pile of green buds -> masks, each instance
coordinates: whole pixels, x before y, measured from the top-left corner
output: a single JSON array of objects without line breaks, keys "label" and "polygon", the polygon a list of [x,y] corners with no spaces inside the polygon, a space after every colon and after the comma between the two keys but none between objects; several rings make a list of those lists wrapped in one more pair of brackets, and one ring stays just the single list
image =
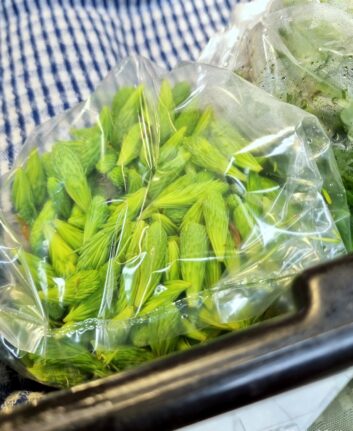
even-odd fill
[{"label": "pile of green buds", "polygon": [[[256,219],[263,218],[279,194],[281,186],[271,175],[277,169],[264,158],[251,154],[247,149],[249,143],[235,127],[217,116],[212,106],[197,106],[185,81],[172,86],[166,79],[161,85],[156,109],[150,109],[144,86],[121,88],[114,97],[111,106],[103,107],[93,127],[70,130],[71,140],[54,142],[50,151],[40,154],[36,148],[31,151],[25,163],[14,171],[12,186],[13,210],[21,227],[23,246],[17,255],[20,270],[35,288],[48,318],[50,333],[42,353],[25,355],[23,360],[30,374],[40,381],[57,386],[68,386],[125,369],[151,359],[203,342],[248,323],[223,321],[206,292],[215,288],[224,277],[239,270],[248,253],[254,254],[261,244]],[[85,336],[84,326],[73,336],[76,326],[84,323],[88,329],[98,321],[109,322],[110,328],[120,328],[107,345],[94,345],[92,336]],[[122,332],[120,322],[130,322]]]}]

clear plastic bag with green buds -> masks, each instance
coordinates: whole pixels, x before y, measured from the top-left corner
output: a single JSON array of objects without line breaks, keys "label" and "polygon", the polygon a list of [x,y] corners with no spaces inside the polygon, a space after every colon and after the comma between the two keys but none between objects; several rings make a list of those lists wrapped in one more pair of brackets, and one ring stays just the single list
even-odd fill
[{"label": "clear plastic bag with green buds", "polygon": [[11,171],[1,179],[1,257],[4,280],[0,297],[0,334],[7,351],[30,377],[54,386],[69,386],[124,370],[161,356],[186,349],[231,331],[242,329],[262,319],[265,312],[297,273],[309,266],[345,253],[345,248],[327,205],[321,176],[308,142],[329,142],[317,120],[298,109],[280,102],[228,71],[200,64],[185,64],[168,73],[160,70],[144,59],[133,57],[114,69],[86,102],[43,125],[28,140]]},{"label": "clear plastic bag with green buds", "polygon": [[[203,62],[226,67],[283,101],[297,106],[317,116],[331,140],[331,145],[327,152],[321,144],[312,146],[313,151],[318,155],[317,163],[324,182],[324,187],[330,197],[328,203],[347,248],[351,251],[353,247],[350,216],[353,212],[353,170],[352,166],[353,144],[353,3],[349,0],[271,0],[265,12],[250,21],[237,23],[225,32],[214,37],[202,55]],[[340,192],[342,180],[346,192]],[[338,169],[332,154],[332,148],[337,161]],[[343,179],[341,180],[337,175],[337,170]]]}]

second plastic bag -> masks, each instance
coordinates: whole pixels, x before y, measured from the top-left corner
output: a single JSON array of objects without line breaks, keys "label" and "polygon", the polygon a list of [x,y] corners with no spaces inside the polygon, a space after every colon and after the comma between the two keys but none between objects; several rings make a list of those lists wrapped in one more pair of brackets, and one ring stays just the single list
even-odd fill
[{"label": "second plastic bag", "polygon": [[[228,71],[204,65],[186,64],[169,73],[158,70],[145,59],[134,58],[125,62],[104,80],[89,100],[40,127],[26,143],[14,166],[1,182],[2,266],[6,280],[0,289],[0,333],[5,347],[15,364],[22,364],[32,378],[57,386],[68,386],[119,371],[172,352],[183,350],[229,331],[245,327],[258,320],[298,272],[309,266],[345,253],[345,249],[327,204],[336,193],[334,181],[330,190],[325,189],[316,162],[321,149],[324,154],[329,145],[329,140],[314,117],[296,108],[280,102]],[[316,154],[308,147],[315,145]]]},{"label": "second plastic bag", "polygon": [[[227,67],[268,92],[284,101],[295,105],[317,116],[331,139],[332,144],[348,198],[350,208],[353,213],[353,170],[352,163],[353,145],[353,87],[352,83],[353,65],[353,15],[352,2],[344,0],[273,0],[265,11],[251,20],[235,23],[235,27],[215,37],[203,54],[202,59],[209,63]],[[346,225],[349,218],[347,207],[339,195],[332,208],[333,214],[348,249],[352,250],[352,240]],[[319,162],[318,166],[326,185],[332,182],[330,171]],[[236,39],[234,35],[235,29],[238,29]]]}]

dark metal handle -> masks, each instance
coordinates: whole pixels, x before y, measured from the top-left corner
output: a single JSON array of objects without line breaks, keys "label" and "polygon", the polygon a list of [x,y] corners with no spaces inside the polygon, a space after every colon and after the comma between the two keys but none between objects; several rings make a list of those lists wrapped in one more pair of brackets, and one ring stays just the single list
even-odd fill
[{"label": "dark metal handle", "polygon": [[32,429],[38,431],[95,430],[153,431],[160,430],[172,430],[230,410],[331,373],[352,364],[353,360],[353,255],[306,271],[294,281],[293,290],[299,311],[293,315],[267,322],[239,333],[233,333],[206,345],[147,364],[131,371],[74,388],[69,391],[60,391],[47,396],[34,407],[25,407],[0,420],[0,430],[17,431]]}]

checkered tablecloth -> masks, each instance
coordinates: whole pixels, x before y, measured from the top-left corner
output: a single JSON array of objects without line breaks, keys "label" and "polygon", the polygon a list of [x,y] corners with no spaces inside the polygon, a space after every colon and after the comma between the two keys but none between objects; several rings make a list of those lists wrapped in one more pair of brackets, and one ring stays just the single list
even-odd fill
[{"label": "checkered tablecloth", "polygon": [[226,25],[236,0],[10,0],[1,0],[0,5],[0,97],[1,110],[0,119],[0,175],[8,170],[25,139],[37,125],[87,97],[97,84],[118,61],[130,54],[137,53],[151,59],[161,66],[171,68],[179,62],[196,59],[211,35]]}]

